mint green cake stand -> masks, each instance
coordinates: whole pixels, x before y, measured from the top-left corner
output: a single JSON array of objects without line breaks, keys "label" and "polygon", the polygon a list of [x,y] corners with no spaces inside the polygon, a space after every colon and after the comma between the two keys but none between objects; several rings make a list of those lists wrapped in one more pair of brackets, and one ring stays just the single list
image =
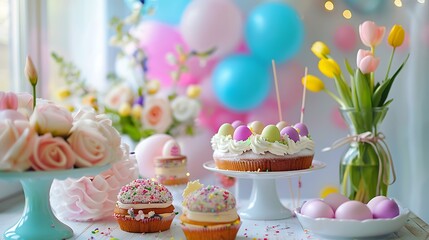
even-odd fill
[{"label": "mint green cake stand", "polygon": [[49,195],[50,189],[53,179],[65,179],[69,177],[74,178],[79,178],[83,176],[87,176],[96,175],[103,171],[109,169],[112,165],[105,165],[105,166],[57,171],[12,172],[0,172],[0,180],[20,180],[22,184],[25,196],[25,207],[21,219],[3,234],[5,240],[19,239],[22,240],[50,240],[67,239],[73,237],[73,231],[70,227],[58,220],[51,210]]}]

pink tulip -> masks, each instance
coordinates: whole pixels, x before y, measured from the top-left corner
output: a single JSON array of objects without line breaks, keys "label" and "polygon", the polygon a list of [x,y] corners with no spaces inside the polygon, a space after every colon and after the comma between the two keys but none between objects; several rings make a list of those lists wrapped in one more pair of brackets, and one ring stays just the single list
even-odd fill
[{"label": "pink tulip", "polygon": [[17,110],[18,106],[18,98],[16,94],[12,92],[0,92],[0,110],[8,109]]},{"label": "pink tulip", "polygon": [[369,51],[360,49],[358,52],[357,57],[357,67],[365,74],[372,72],[374,72],[377,68],[380,62],[380,59],[373,56],[373,54]]},{"label": "pink tulip", "polygon": [[381,27],[376,25],[374,22],[370,21],[366,21],[360,25],[359,28],[359,32],[361,40],[363,44],[369,47],[374,47],[380,44],[384,35],[385,31],[385,27]]}]

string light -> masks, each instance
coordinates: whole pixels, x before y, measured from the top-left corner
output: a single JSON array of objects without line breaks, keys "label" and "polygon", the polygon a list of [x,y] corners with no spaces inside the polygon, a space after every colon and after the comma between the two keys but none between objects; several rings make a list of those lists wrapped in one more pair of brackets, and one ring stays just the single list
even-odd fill
[{"label": "string light", "polygon": [[400,0],[395,0],[394,3],[397,7],[402,7],[402,1]]},{"label": "string light", "polygon": [[344,18],[349,19],[351,19],[352,15],[351,11],[347,9],[343,11],[343,14]]},{"label": "string light", "polygon": [[334,5],[333,2],[329,1],[326,1],[325,4],[325,9],[329,11],[332,11],[334,9]]}]

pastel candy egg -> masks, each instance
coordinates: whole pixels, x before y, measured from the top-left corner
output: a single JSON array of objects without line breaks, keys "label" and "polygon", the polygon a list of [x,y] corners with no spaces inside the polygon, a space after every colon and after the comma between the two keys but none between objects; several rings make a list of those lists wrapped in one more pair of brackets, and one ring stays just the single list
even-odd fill
[{"label": "pastel candy egg", "polygon": [[375,219],[384,218],[393,218],[399,215],[399,207],[397,203],[394,200],[390,199],[387,199],[383,200],[377,204],[372,212]]},{"label": "pastel candy egg", "polygon": [[318,200],[311,200],[306,202],[301,209],[301,214],[314,218],[333,218],[334,216],[334,212],[332,208],[326,203],[322,201],[317,199]]},{"label": "pastel candy egg", "polygon": [[172,139],[168,141],[164,144],[163,151],[163,156],[180,156],[181,154],[181,150],[179,144],[175,141],[177,140]]},{"label": "pastel candy egg", "polygon": [[261,134],[264,128],[264,124],[262,122],[258,121],[255,121],[248,124],[248,126],[252,131],[255,134]]},{"label": "pastel candy egg", "polygon": [[350,200],[345,196],[341,194],[337,193],[332,193],[330,194],[324,198],[324,202],[328,204],[334,211],[341,205],[346,202]]},{"label": "pastel candy egg", "polygon": [[384,200],[387,200],[388,198],[384,196],[377,196],[373,198],[367,203],[368,208],[369,208],[373,213],[376,206],[379,203]]},{"label": "pastel candy egg", "polygon": [[303,123],[298,123],[296,124],[295,124],[294,128],[297,130],[300,136],[308,136],[308,130],[307,126]]},{"label": "pastel candy egg", "polygon": [[218,131],[218,135],[219,134],[223,136],[226,136],[231,135],[231,137],[234,133],[234,129],[232,125],[228,123],[223,123],[225,124],[222,124]]},{"label": "pastel candy egg", "polygon": [[349,201],[340,205],[337,209],[335,213],[335,218],[339,219],[360,220],[373,219],[372,214],[370,210],[367,206],[367,205],[361,202],[357,201]]},{"label": "pastel candy egg", "polygon": [[261,135],[264,139],[270,142],[280,141],[281,139],[280,135],[280,131],[278,129],[275,125],[269,125],[265,127],[262,132]]},{"label": "pastel candy egg", "polygon": [[235,121],[231,124],[234,129],[242,125],[244,125],[241,121],[237,120]]},{"label": "pastel candy egg", "polygon": [[235,130],[234,134],[233,139],[237,141],[244,141],[248,139],[252,134],[251,130],[246,126],[242,126],[244,125],[240,126],[236,129]]},{"label": "pastel candy egg", "polygon": [[281,135],[285,137],[287,136],[292,140],[295,142],[299,141],[300,139],[299,134],[295,128],[289,126],[284,128],[283,128],[280,133]]},{"label": "pastel candy egg", "polygon": [[288,123],[284,121],[281,121],[277,123],[276,126],[279,130],[281,130],[287,126],[288,124]]}]

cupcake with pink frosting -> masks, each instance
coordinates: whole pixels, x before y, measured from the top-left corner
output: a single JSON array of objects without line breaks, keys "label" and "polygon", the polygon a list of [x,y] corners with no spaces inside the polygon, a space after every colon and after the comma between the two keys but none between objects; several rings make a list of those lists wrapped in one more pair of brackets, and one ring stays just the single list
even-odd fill
[{"label": "cupcake with pink frosting", "polygon": [[236,236],[241,225],[241,221],[236,209],[236,201],[233,195],[228,191],[220,187],[209,185],[204,187],[198,180],[193,182],[189,182],[187,187],[183,193],[184,200],[183,203],[183,215],[180,217],[182,229],[187,239],[192,240],[203,239],[207,240],[224,239],[235,239]]},{"label": "cupcake with pink frosting", "polygon": [[118,199],[114,211],[114,215],[120,227],[123,231],[141,233],[158,232],[168,230],[170,227],[175,215],[172,195],[166,187],[157,182],[147,179],[137,179],[122,187],[118,195]]}]

